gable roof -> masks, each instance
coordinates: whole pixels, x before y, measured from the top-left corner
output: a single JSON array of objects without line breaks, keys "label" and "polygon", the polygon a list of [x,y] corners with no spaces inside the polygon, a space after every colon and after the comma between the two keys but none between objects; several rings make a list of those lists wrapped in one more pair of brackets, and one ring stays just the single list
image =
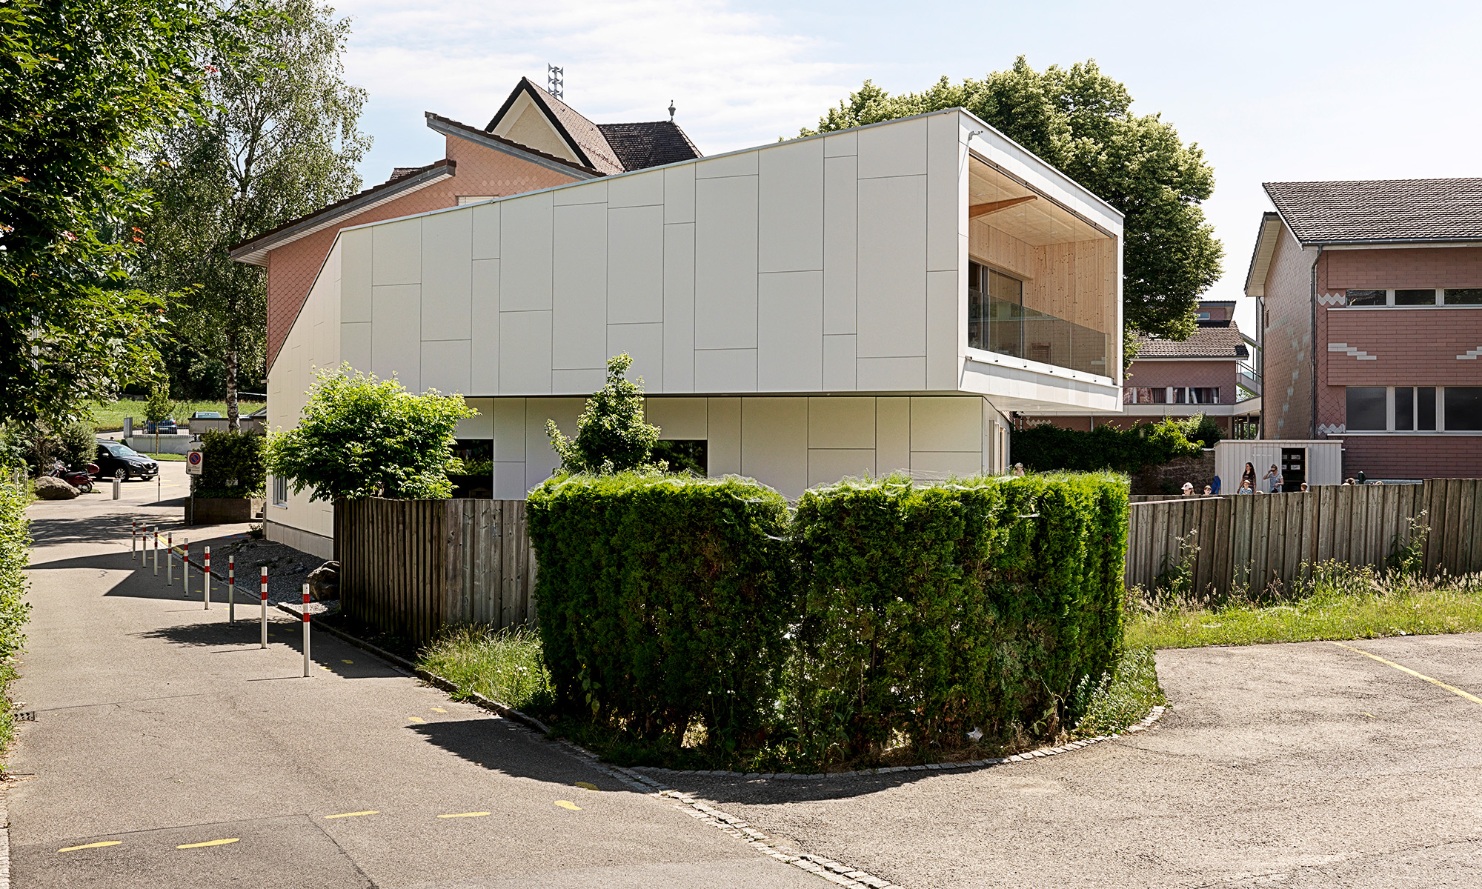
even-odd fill
[{"label": "gable roof", "polygon": [[1181,341],[1138,335],[1135,361],[1155,359],[1226,358],[1232,360],[1249,357],[1249,352],[1243,336],[1233,321],[1208,321],[1198,323],[1196,330],[1189,338]]},{"label": "gable roof", "polygon": [[533,163],[561,172],[584,178],[605,175],[596,169],[551,154],[437,114],[429,111],[424,113],[428,127],[438,133],[460,137]]},{"label": "gable roof", "polygon": [[1264,187],[1284,222],[1301,244],[1434,243],[1482,240],[1482,178],[1455,178],[1263,183]]},{"label": "gable roof", "polygon": [[527,78],[523,77],[484,129],[491,135],[522,94],[526,95],[545,115],[555,130],[581,160],[583,165],[604,174],[615,174],[697,158],[703,156],[679,126],[672,121],[605,124],[598,125]]},{"label": "gable roof", "polygon": [[258,234],[229,248],[229,256],[238,262],[265,267],[269,251],[327,228],[342,219],[376,207],[456,174],[456,162],[450,159],[443,159],[418,168],[395,168],[390,178],[384,182],[308,214]]}]

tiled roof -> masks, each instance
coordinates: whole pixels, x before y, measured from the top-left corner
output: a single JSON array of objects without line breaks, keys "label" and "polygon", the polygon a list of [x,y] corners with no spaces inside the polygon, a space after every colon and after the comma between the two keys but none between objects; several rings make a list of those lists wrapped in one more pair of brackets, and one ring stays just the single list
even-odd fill
[{"label": "tiled roof", "polygon": [[1180,341],[1138,335],[1136,360],[1148,359],[1221,358],[1235,359],[1248,357],[1248,350],[1237,326],[1229,321],[1200,322],[1194,332],[1188,339]]},{"label": "tiled roof", "polygon": [[1392,242],[1440,242],[1482,240],[1482,178],[1426,179],[1264,183],[1264,187],[1286,224],[1302,244],[1326,244]]},{"label": "tiled roof", "polygon": [[698,158],[702,155],[680,127],[671,120],[633,123],[599,124],[600,129],[625,170],[629,171],[654,167]]},{"label": "tiled roof", "polygon": [[443,129],[438,131],[454,130],[467,137],[473,137],[479,140],[486,140],[548,162],[560,164],[582,172],[601,175],[601,171],[548,153],[460,122],[431,112],[424,112],[429,126],[437,130],[439,124]]}]

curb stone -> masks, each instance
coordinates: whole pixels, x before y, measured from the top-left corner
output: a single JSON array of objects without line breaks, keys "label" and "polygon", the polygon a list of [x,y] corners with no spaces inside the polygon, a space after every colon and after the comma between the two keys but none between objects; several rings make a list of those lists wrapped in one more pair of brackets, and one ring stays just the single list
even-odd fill
[{"label": "curb stone", "polygon": [[0,889],[10,889],[11,883],[10,836],[9,838],[10,823],[8,815],[8,784],[0,783]]},{"label": "curb stone", "polygon": [[[418,668],[410,661],[323,623],[319,628],[398,667],[430,685],[525,726],[566,749],[570,753],[636,791],[675,802],[685,813],[730,835],[764,855],[850,889],[900,889],[904,888],[867,872],[808,852],[794,855],[778,849],[765,833],[751,827],[745,820],[729,814],[690,793],[669,787],[657,779],[661,775],[723,777],[751,780],[809,780],[834,779],[915,771],[960,771],[1005,765],[1072,751],[1148,729],[1162,717],[1167,705],[1156,706],[1141,720],[1120,733],[1099,736],[1002,758],[990,758],[958,763],[943,763],[812,774],[782,773],[741,773],[718,770],[687,771],[648,767],[624,767],[602,762],[596,753],[565,739],[554,737],[549,727],[537,718],[475,692],[463,692],[450,680]],[[3,870],[0,874],[0,889],[8,889],[8,819],[4,814],[4,793],[0,791],[0,854],[3,858]],[[302,611],[282,602],[276,607],[299,618]]]}]

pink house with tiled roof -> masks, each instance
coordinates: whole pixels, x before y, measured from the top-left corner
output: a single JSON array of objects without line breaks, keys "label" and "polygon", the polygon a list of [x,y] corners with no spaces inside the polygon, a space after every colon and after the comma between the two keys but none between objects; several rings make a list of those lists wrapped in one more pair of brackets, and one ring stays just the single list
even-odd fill
[{"label": "pink house with tiled roof", "polygon": [[1263,438],[1342,438],[1345,476],[1393,479],[1482,476],[1482,178],[1265,183],[1275,210],[1263,216],[1246,283],[1246,296],[1260,301],[1265,369]]},{"label": "pink house with tiled roof", "polygon": [[701,157],[700,152],[673,120],[614,124],[597,124],[523,78],[487,126],[482,129],[427,112],[426,126],[445,137],[445,157],[421,167],[397,167],[386,182],[241,243],[230,254],[238,261],[266,268],[268,277],[267,364],[269,374],[339,231],[347,228],[561,185]]}]

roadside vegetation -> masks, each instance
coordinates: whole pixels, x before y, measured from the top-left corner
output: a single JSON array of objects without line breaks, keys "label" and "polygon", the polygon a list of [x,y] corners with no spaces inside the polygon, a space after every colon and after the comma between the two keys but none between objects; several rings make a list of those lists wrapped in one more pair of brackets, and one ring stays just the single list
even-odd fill
[{"label": "roadside vegetation", "polygon": [[1291,588],[1254,595],[1241,590],[1220,598],[1162,591],[1131,590],[1126,634],[1128,645],[1165,648],[1371,638],[1389,636],[1482,631],[1482,574],[1425,578],[1399,568],[1379,569],[1327,562],[1314,566],[1305,579]]},{"label": "roadside vegetation", "polygon": [[481,627],[465,627],[451,629],[423,651],[418,659],[418,667],[453,682],[463,694],[474,693],[533,715],[550,713],[555,701],[549,674],[545,667],[538,634],[531,629],[517,628],[497,631]]},{"label": "roadside vegetation", "polygon": [[31,541],[25,509],[31,498],[29,485],[18,483],[11,466],[0,460],[0,757],[7,751],[14,733],[14,714],[8,692],[9,683],[16,677],[15,661],[25,643],[24,627],[29,615],[30,606],[25,602],[26,580],[24,570],[27,566]]},{"label": "roadside vegetation", "polygon": [[[148,410],[148,400],[143,398],[123,398],[109,402],[89,402],[87,408],[98,432],[122,431],[124,418],[130,416],[134,418],[136,432],[142,435]],[[224,401],[200,400],[183,400],[173,402],[171,417],[182,423],[196,411],[215,411],[226,417],[227,406]],[[239,402],[241,415],[245,416],[261,408],[262,402],[243,400]]]}]

